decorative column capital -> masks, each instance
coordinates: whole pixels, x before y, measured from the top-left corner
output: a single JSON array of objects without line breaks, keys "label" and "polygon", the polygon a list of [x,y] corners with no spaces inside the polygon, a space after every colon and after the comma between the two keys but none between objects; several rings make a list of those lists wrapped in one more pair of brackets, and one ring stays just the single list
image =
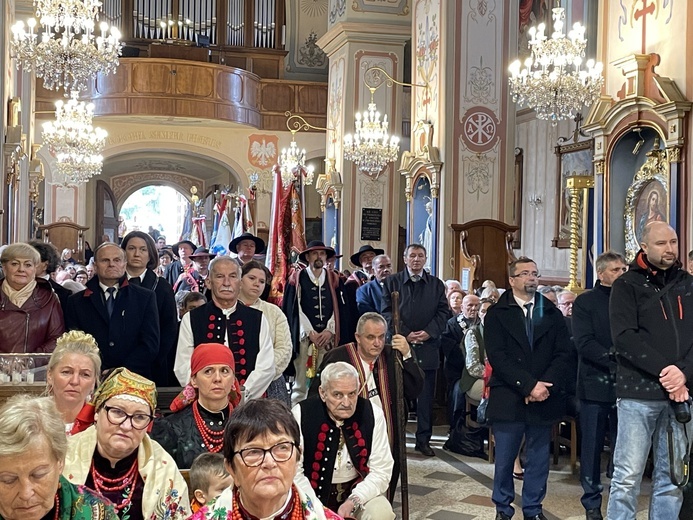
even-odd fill
[{"label": "decorative column capital", "polygon": [[681,162],[681,147],[677,146],[671,146],[673,147],[668,147],[667,150],[668,159],[670,163],[677,163]]},{"label": "decorative column capital", "polygon": [[602,159],[594,162],[594,167],[595,175],[604,175],[605,171],[605,160]]}]

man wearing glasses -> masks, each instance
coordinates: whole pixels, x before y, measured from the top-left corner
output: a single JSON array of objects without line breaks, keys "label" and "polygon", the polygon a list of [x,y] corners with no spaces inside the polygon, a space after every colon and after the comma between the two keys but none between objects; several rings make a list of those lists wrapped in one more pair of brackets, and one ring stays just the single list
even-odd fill
[{"label": "man wearing glasses", "polygon": [[320,395],[311,397],[294,406],[292,411],[301,429],[301,446],[303,474],[296,477],[297,484],[305,489],[307,480],[322,503],[340,516],[361,519],[393,520],[395,516],[391,505],[385,497],[393,469],[393,460],[390,450],[385,419],[382,411],[368,400],[359,396],[359,375],[355,367],[345,362],[340,361],[326,365],[321,374]]},{"label": "man wearing glasses", "polygon": [[492,499],[496,506],[496,520],[509,520],[515,514],[512,505],[515,494],[513,479],[513,467],[523,436],[526,441],[526,462],[522,493],[522,507],[525,520],[545,520],[542,510],[542,502],[546,494],[549,465],[549,448],[552,425],[565,414],[565,396],[573,390],[575,371],[568,332],[563,315],[549,300],[537,293],[539,273],[535,262],[527,257],[521,257],[508,265],[510,289],[501,295],[498,302],[489,309],[485,319],[484,336],[486,352],[493,371],[489,384],[490,390],[488,417],[492,424],[495,438],[495,472]]}]

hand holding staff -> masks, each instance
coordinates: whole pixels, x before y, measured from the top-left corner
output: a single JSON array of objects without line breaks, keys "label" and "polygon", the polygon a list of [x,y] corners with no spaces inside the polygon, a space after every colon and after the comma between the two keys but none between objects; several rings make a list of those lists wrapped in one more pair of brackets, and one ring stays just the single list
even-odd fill
[{"label": "hand holding staff", "polygon": [[[395,426],[397,431],[398,439],[401,481],[402,520],[408,520],[409,516],[408,485],[407,457],[406,450],[406,429],[407,415],[404,401],[403,384],[403,361],[401,352],[393,347],[393,353],[395,357],[395,370],[396,404],[397,416],[399,420]],[[399,292],[395,291],[391,292],[392,312],[392,322],[394,334],[398,336],[400,329],[400,319]]]}]

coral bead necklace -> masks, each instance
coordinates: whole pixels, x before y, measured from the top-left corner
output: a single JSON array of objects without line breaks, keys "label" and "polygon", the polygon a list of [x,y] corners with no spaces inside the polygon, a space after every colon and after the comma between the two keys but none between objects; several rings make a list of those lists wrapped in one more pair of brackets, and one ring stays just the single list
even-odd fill
[{"label": "coral bead necklace", "polygon": [[138,476],[138,463],[136,458],[131,467],[126,474],[121,477],[111,479],[100,474],[96,469],[93,460],[90,468],[95,490],[102,494],[109,492],[121,491],[129,487],[129,489],[123,500],[118,504],[116,504],[116,509],[120,511],[131,503],[131,500],[134,493]]},{"label": "coral bead necklace", "polygon": [[203,440],[204,446],[209,452],[216,453],[222,450],[223,444],[223,440],[224,430],[214,430],[208,427],[200,413],[198,403],[196,400],[193,404],[193,415],[196,426]]}]

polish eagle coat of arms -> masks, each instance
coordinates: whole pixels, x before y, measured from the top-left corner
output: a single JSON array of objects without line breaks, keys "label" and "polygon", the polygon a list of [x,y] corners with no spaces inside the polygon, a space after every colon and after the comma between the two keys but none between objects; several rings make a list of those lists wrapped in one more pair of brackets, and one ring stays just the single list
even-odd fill
[{"label": "polish eagle coat of arms", "polygon": [[269,169],[276,162],[278,151],[278,136],[274,135],[269,135],[253,134],[249,136],[248,160],[251,165],[261,169]]}]

